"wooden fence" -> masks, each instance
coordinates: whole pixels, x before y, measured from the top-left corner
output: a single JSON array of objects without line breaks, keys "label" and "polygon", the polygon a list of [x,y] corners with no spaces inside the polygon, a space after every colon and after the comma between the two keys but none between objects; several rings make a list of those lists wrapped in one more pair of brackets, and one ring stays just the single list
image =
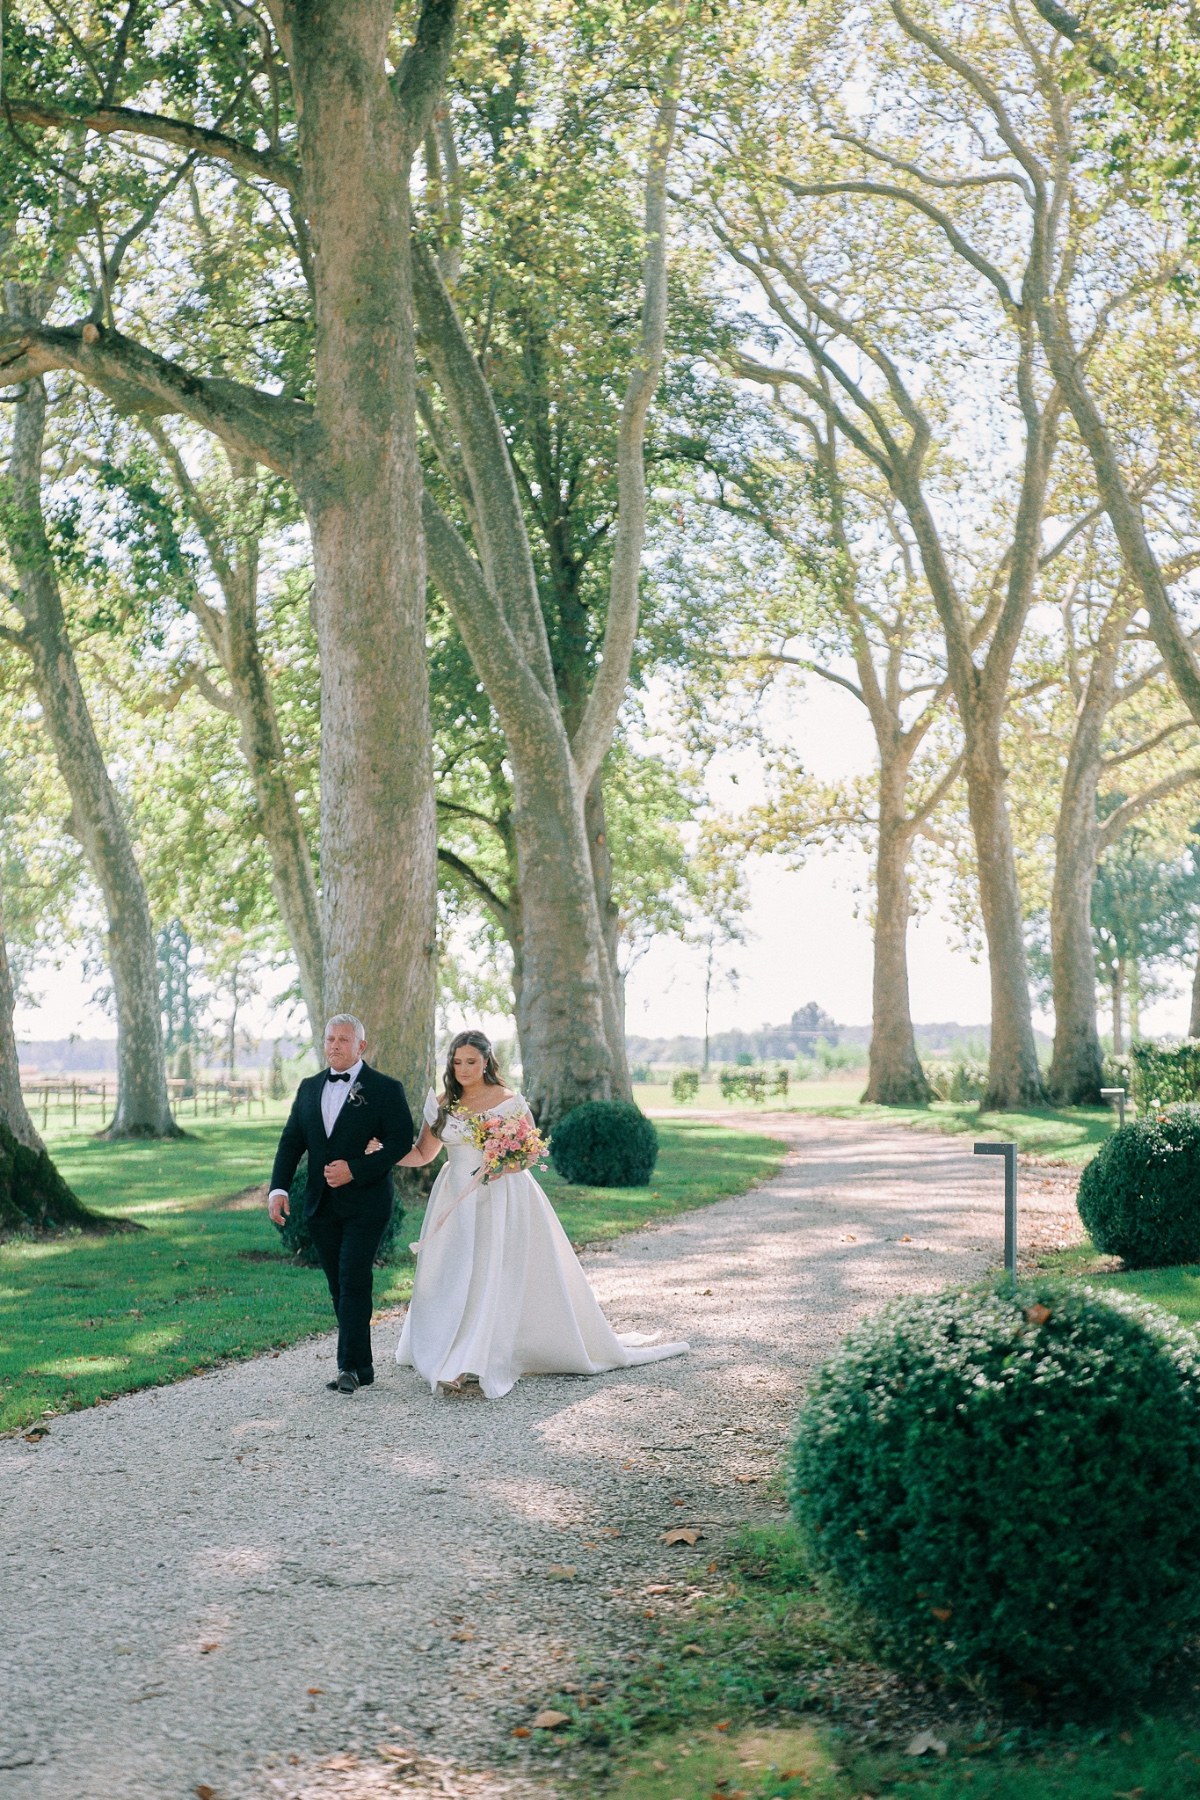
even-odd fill
[{"label": "wooden fence", "polygon": [[[44,1132],[53,1124],[77,1128],[81,1122],[105,1124],[117,1099],[117,1076],[86,1077],[42,1076],[32,1075],[22,1077],[22,1093],[33,1121]],[[266,1080],[253,1077],[226,1077],[205,1073],[191,1080],[169,1079],[167,1084],[173,1111],[177,1119],[223,1114],[236,1115],[241,1107],[249,1117],[257,1109],[265,1116],[267,1109]]]}]

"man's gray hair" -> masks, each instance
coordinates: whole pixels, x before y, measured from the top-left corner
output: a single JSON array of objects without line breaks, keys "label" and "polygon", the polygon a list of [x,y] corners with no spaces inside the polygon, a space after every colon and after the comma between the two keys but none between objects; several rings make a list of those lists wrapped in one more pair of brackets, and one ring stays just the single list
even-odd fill
[{"label": "man's gray hair", "polygon": [[364,1042],[367,1034],[363,1023],[355,1016],[348,1013],[338,1013],[329,1018],[326,1023],[325,1029],[326,1035],[330,1028],[337,1025],[350,1025],[355,1028],[359,1043]]}]

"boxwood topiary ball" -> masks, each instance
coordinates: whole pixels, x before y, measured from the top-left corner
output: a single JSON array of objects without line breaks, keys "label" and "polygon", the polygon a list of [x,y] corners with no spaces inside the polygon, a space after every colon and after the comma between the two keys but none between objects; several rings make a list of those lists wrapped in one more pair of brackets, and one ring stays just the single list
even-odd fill
[{"label": "boxwood topiary ball", "polygon": [[882,1654],[910,1671],[1096,1700],[1136,1695],[1200,1619],[1200,1340],[1170,1315],[1129,1298],[1051,1282],[1016,1287],[1006,1283],[899,1302],[854,1331],[809,1389],[792,1455],[791,1500],[814,1561],[867,1616]]},{"label": "boxwood topiary ball", "polygon": [[557,1172],[571,1183],[602,1187],[637,1187],[648,1183],[658,1155],[658,1137],[654,1125],[633,1103],[600,1101],[583,1103],[564,1115],[554,1127],[550,1141],[550,1158]]},{"label": "boxwood topiary ball", "polygon": [[1158,1267],[1200,1261],[1200,1110],[1183,1106],[1165,1113],[1138,1119],[1114,1132],[1082,1174],[1076,1199],[1080,1216],[1098,1252],[1120,1256],[1130,1267]]}]

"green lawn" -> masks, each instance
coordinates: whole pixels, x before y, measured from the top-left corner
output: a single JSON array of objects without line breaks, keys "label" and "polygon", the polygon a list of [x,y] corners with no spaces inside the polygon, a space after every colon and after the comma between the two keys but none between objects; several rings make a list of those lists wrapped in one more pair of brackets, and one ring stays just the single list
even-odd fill
[{"label": "green lawn", "polygon": [[928,1108],[863,1105],[857,1100],[866,1080],[866,1070],[821,1080],[792,1082],[787,1097],[774,1096],[759,1105],[745,1100],[724,1101],[715,1083],[702,1085],[697,1100],[682,1108],[676,1107],[667,1086],[645,1084],[635,1090],[640,1106],[658,1116],[686,1117],[689,1111],[796,1111],[857,1120],[874,1120],[919,1130],[1016,1141],[1021,1152],[1047,1159],[1081,1165],[1089,1161],[1116,1126],[1116,1114],[1109,1108],[1045,1108],[1026,1111],[982,1113],[977,1103],[935,1102]]},{"label": "green lawn", "polygon": [[[534,1732],[534,1751],[558,1757],[566,1740],[569,1791],[613,1800],[903,1800],[1098,1800],[1102,1799],[1184,1800],[1200,1792],[1200,1736],[1194,1706],[1176,1701],[1154,1719],[1141,1715],[1050,1727],[1034,1714],[1005,1718],[980,1701],[951,1725],[934,1695],[924,1721],[946,1749],[917,1759],[861,1743],[865,1721],[876,1712],[880,1675],[854,1631],[834,1615],[809,1574],[795,1528],[784,1523],[744,1530],[727,1555],[702,1573],[693,1568],[654,1593],[645,1654],[635,1669],[607,1670],[587,1691],[549,1697],[571,1722],[557,1731]],[[886,1699],[879,1723],[888,1732]]]},{"label": "green lawn", "polygon": [[[190,1139],[163,1143],[107,1144],[70,1131],[52,1136],[52,1151],[65,1177],[90,1207],[134,1220],[146,1230],[104,1238],[73,1236],[44,1242],[18,1241],[0,1245],[0,1431],[26,1425],[44,1412],[65,1410],[124,1392],[180,1378],[224,1358],[253,1355],[329,1327],[330,1315],[323,1276],[288,1262],[261,1205],[229,1206],[228,1198],[263,1180],[269,1169],[285,1108],[278,1105],[266,1119],[189,1122]],[[779,1142],[694,1119],[660,1125],[661,1155],[652,1186],[634,1190],[588,1190],[569,1186],[550,1173],[545,1184],[573,1241],[603,1241],[648,1221],[742,1191],[776,1170],[785,1152]],[[375,1292],[381,1309],[399,1303],[411,1291],[412,1259],[408,1256],[380,1275]],[[407,1216],[405,1242],[419,1229],[420,1212]]]}]

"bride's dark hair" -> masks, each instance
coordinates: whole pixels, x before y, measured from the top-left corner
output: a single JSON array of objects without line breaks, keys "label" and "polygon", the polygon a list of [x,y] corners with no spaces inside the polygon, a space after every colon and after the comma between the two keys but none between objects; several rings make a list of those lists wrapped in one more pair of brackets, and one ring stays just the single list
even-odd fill
[{"label": "bride's dark hair", "polygon": [[452,1039],[448,1048],[444,1078],[444,1089],[440,1103],[443,1114],[453,1109],[461,1099],[463,1090],[457,1079],[454,1068],[455,1053],[460,1049],[469,1046],[479,1051],[484,1060],[483,1082],[497,1086],[504,1085],[490,1041],[482,1031],[469,1029],[459,1033]]}]

